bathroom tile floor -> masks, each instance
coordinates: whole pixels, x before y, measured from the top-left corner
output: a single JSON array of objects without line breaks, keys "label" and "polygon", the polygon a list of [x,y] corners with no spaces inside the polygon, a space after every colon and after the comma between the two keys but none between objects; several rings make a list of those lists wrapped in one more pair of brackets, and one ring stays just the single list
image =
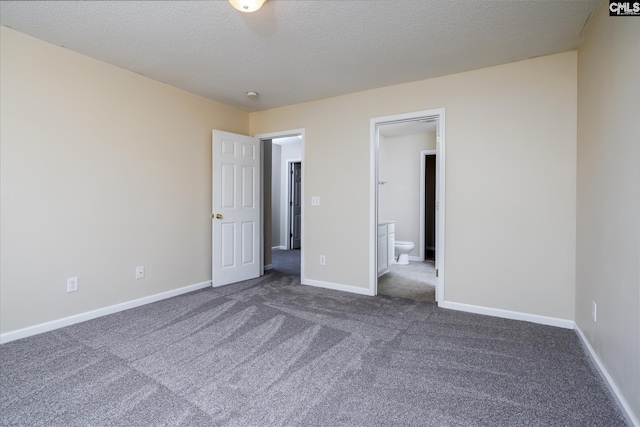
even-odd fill
[{"label": "bathroom tile floor", "polygon": [[435,265],[433,260],[428,260],[423,262],[417,261],[410,261],[410,265],[403,265],[395,264],[391,265],[389,272],[378,278],[378,294],[394,297],[406,298],[420,301],[435,302]]}]

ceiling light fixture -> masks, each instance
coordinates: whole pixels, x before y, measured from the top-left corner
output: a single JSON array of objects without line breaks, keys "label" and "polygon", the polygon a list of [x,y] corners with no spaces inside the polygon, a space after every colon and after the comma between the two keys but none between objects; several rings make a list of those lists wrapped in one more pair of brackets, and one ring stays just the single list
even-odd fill
[{"label": "ceiling light fixture", "polygon": [[236,9],[242,12],[254,12],[261,8],[261,7],[265,2],[267,0],[229,0],[229,3]]},{"label": "ceiling light fixture", "polygon": [[248,91],[247,93],[246,91],[246,96],[253,99],[258,97],[258,93],[254,91]]}]

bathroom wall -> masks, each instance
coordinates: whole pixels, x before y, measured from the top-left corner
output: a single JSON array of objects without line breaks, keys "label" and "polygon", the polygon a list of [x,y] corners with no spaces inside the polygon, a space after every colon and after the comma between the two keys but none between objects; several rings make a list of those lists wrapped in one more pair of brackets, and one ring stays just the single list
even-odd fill
[{"label": "bathroom wall", "polygon": [[416,248],[409,254],[411,258],[419,256],[420,249],[420,191],[422,179],[421,170],[421,150],[436,150],[436,132],[424,132],[398,136],[388,136],[380,135],[379,146],[379,180],[387,183],[379,186],[379,220],[392,220],[396,221],[395,234],[396,240],[409,241],[414,242]]}]

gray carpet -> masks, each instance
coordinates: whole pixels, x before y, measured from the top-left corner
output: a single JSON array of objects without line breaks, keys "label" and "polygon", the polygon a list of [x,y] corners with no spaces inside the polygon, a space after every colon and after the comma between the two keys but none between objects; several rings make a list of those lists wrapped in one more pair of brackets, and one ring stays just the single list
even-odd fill
[{"label": "gray carpet", "polygon": [[262,278],[220,288],[209,288],[0,346],[0,425],[77,426],[149,426],[172,425],[195,426],[340,426],[414,425],[428,426],[623,426],[624,420],[586,356],[574,331],[440,309],[434,304],[398,298],[362,296],[304,286],[293,276],[271,273]]},{"label": "gray carpet", "polygon": [[435,270],[435,263],[433,260],[421,261],[410,261],[409,265],[393,264],[389,265],[389,272],[378,278],[378,294],[394,297],[407,298],[427,302],[435,302],[435,287],[436,283]]},{"label": "gray carpet", "polygon": [[300,266],[301,260],[301,252],[299,249],[289,250],[272,249],[271,253],[272,257],[272,267],[273,271],[287,275],[300,276],[301,270]]}]

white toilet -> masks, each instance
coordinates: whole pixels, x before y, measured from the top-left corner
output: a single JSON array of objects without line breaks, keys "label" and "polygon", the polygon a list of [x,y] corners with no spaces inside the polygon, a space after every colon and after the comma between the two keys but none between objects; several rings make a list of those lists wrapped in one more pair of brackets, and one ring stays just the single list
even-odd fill
[{"label": "white toilet", "polygon": [[415,246],[414,242],[402,241],[395,241],[394,244],[395,254],[397,258],[396,264],[406,265],[409,264],[409,253],[413,250]]}]

